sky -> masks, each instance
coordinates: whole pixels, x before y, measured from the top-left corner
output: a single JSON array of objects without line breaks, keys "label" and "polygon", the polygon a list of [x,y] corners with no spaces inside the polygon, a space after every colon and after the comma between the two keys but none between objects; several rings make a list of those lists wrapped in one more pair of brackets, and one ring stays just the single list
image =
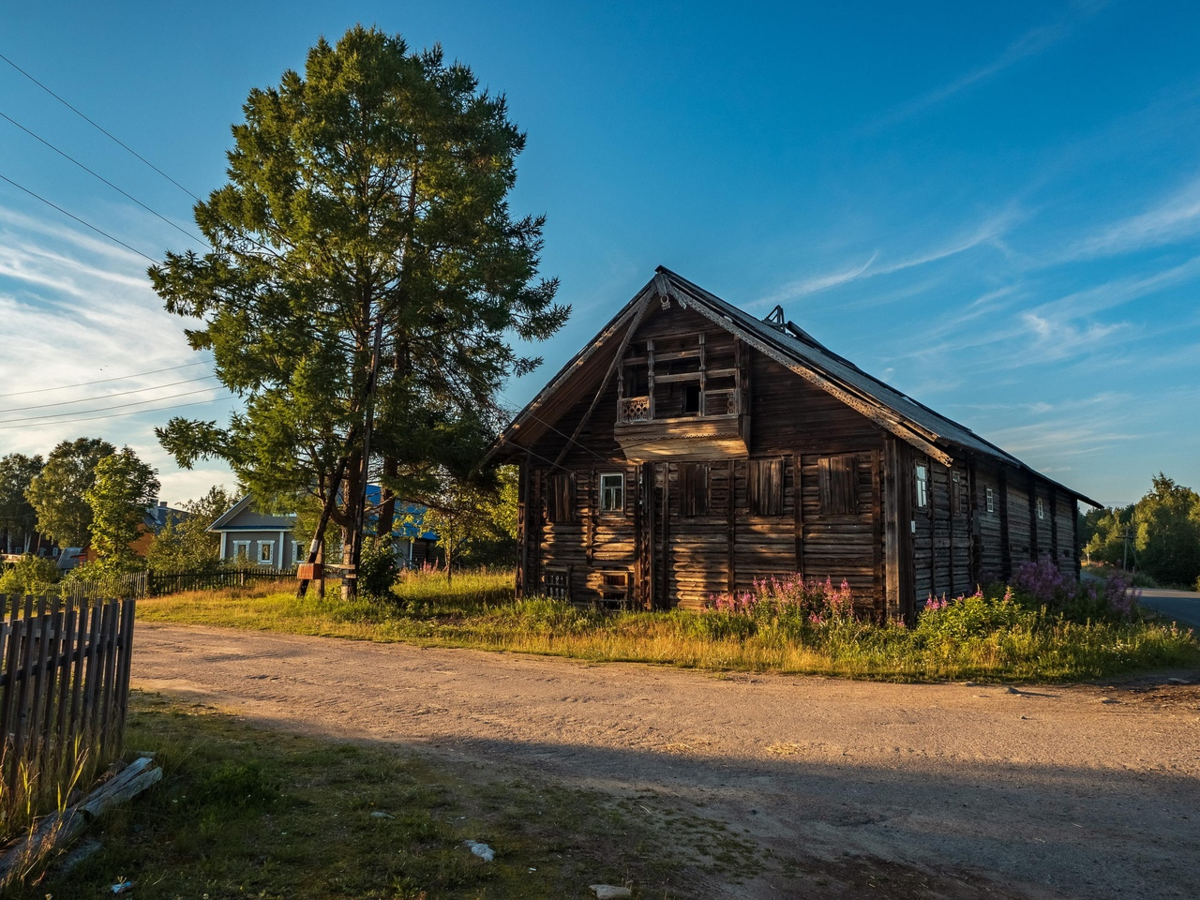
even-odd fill
[{"label": "sky", "polygon": [[[744,309],[766,316],[775,305],[834,351],[1082,493],[1109,505],[1136,501],[1158,471],[1200,489],[1200,6],[1172,2],[683,3],[439,2],[238,4],[0,4],[0,130],[0,452],[47,453],[61,440],[87,435],[132,447],[160,471],[161,497],[175,504],[235,479],[217,462],[182,472],[157,444],[152,429],[174,415],[224,420],[237,403],[216,381],[210,358],[187,348],[183,320],[165,313],[144,272],[168,250],[197,249],[191,205],[223,184],[231,129],[251,88],[277,85],[285,69],[302,70],[306,51],[322,35],[333,41],[358,22],[403,35],[414,50],[440,42],[448,57],[469,63],[483,86],[508,98],[510,115],[529,136],[510,203],[514,214],[545,213],[543,273],[561,278],[559,298],[574,308],[569,324],[541,349],[543,369],[505,388],[506,403],[522,404],[664,265]],[[16,65],[172,179],[135,158],[12,66]]]}]

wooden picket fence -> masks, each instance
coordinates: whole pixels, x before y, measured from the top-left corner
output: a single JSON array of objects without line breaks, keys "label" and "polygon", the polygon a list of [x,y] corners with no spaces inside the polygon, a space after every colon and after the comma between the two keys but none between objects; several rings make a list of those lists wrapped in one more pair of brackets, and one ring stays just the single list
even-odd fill
[{"label": "wooden picket fence", "polygon": [[246,586],[258,583],[295,579],[296,568],[255,567],[225,568],[179,573],[164,573],[151,570],[104,577],[93,581],[66,581],[53,587],[64,599],[71,599],[78,604],[95,597],[116,596],[140,598],[161,596],[185,591],[212,590]]},{"label": "wooden picket fence", "polygon": [[135,599],[76,602],[73,598],[0,595],[0,607],[5,614],[0,633],[0,735],[3,741],[0,768],[8,795],[35,793],[78,772],[84,756],[91,768],[109,763],[121,753],[128,702]]}]

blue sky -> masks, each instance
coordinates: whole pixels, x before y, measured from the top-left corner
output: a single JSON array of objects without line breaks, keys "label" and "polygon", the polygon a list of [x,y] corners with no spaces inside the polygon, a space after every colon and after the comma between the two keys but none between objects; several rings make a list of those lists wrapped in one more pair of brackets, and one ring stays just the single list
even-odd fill
[{"label": "blue sky", "polygon": [[[519,405],[663,264],[744,308],[766,315],[775,304],[834,350],[1082,492],[1108,503],[1135,501],[1158,470],[1200,489],[1200,8],[1184,3],[662,4],[458,3],[267,4],[215,2],[190,6],[74,3],[0,7],[0,52],[201,197],[222,183],[230,130],[251,87],[276,84],[322,33],[333,40],[358,21],[403,34],[415,49],[437,42],[508,99],[512,116],[529,133],[513,210],[548,214],[544,272],[562,278],[561,299],[575,306],[571,323],[544,349],[546,367],[505,392]],[[182,501],[231,476],[217,465],[180,473],[153,440],[152,428],[174,413],[223,419],[232,404],[147,285],[144,260],[0,180],[0,452],[48,452],[58,440],[87,434],[130,445],[160,469],[165,500]],[[152,258],[189,246],[191,200],[0,60],[0,112],[96,171],[164,218],[149,213],[0,118],[0,173]]]}]

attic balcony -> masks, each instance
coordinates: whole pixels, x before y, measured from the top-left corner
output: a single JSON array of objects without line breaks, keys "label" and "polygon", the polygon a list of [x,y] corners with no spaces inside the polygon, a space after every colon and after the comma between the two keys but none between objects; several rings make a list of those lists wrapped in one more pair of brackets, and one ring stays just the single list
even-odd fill
[{"label": "attic balcony", "polygon": [[656,416],[653,398],[650,394],[622,398],[619,403],[614,435],[628,460],[635,462],[671,460],[706,460],[724,457],[744,457],[748,455],[747,434],[749,417],[742,415],[739,390],[731,389],[692,392],[693,407],[675,408],[666,416]]}]

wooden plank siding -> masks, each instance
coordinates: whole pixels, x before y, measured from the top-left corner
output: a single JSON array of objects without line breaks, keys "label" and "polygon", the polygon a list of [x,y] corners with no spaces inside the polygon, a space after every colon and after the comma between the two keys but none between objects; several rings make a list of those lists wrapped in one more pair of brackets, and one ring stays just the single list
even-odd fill
[{"label": "wooden plank siding", "polygon": [[[927,597],[967,594],[978,584],[1004,578],[1039,553],[1052,556],[1065,574],[1078,571],[1074,494],[992,457],[939,449],[892,431],[764,351],[677,301],[656,298],[629,340],[620,339],[621,359],[597,354],[573,395],[555,397],[549,420],[527,421],[529,440],[507,457],[521,464],[518,595],[554,594],[579,603],[626,604],[636,607],[702,609],[714,593],[750,590],[756,580],[799,572],[807,579],[848,581],[857,607],[878,616],[913,618]],[[601,509],[601,477],[621,473],[625,500],[620,511]],[[917,502],[917,466],[925,468],[925,504]],[[696,391],[719,406],[696,410]],[[736,372],[737,400],[730,399],[730,372]],[[615,373],[597,394],[604,370]]]}]

